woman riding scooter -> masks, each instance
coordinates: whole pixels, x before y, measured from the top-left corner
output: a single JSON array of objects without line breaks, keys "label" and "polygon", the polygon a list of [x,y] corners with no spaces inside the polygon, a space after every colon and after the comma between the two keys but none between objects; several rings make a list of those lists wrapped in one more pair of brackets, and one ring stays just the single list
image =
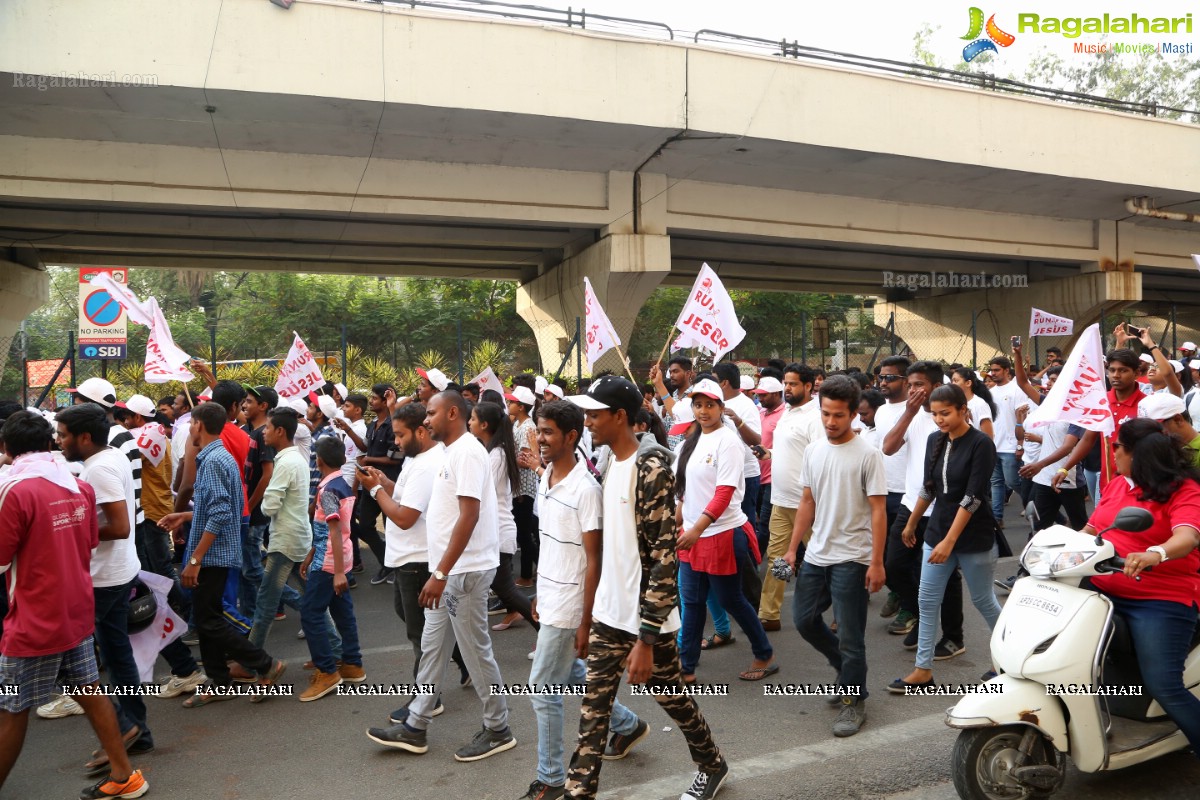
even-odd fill
[{"label": "woman riding scooter", "polygon": [[1146,689],[1189,740],[1194,753],[1200,756],[1200,700],[1185,689],[1182,679],[1185,659],[1196,628],[1200,593],[1200,471],[1192,466],[1192,452],[1164,431],[1159,422],[1139,417],[1122,424],[1112,445],[1119,478],[1110,482],[1084,530],[1093,535],[1109,526],[1121,509],[1132,506],[1146,509],[1154,517],[1154,525],[1137,534],[1113,529],[1104,536],[1126,560],[1125,573],[1092,577],[1092,584],[1111,599],[1117,612],[1128,624]]}]

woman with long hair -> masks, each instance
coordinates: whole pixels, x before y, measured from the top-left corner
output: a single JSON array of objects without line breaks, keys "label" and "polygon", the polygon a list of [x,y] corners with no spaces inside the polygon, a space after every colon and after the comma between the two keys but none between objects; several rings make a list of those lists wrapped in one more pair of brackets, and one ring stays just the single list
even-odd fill
[{"label": "woman with long hair", "polygon": [[538,522],[534,508],[538,485],[538,477],[535,470],[541,463],[537,455],[536,436],[536,427],[531,416],[538,404],[533,391],[525,386],[514,386],[511,392],[505,395],[519,467],[518,484],[513,487],[513,512],[517,529],[517,542],[521,553],[520,574],[517,585],[526,588],[532,587],[539,542]]},{"label": "woman with long hair", "polygon": [[1092,584],[1111,599],[1115,611],[1127,622],[1145,688],[1186,736],[1194,752],[1200,754],[1200,700],[1185,688],[1182,676],[1196,624],[1200,590],[1200,473],[1193,465],[1193,451],[1167,433],[1158,421],[1136,417],[1119,426],[1112,448],[1118,474],[1124,478],[1110,481],[1083,531],[1093,535],[1111,525],[1119,511],[1132,505],[1150,511],[1155,523],[1143,532],[1108,531],[1103,536],[1127,562],[1124,573],[1091,577]]},{"label": "woman with long hair", "polygon": [[518,485],[519,476],[511,423],[504,409],[495,403],[481,402],[474,406],[469,421],[469,430],[488,450],[491,470],[497,498],[500,562],[491,588],[509,612],[501,622],[493,626],[493,630],[506,630],[523,617],[537,630],[538,625],[533,617],[529,598],[518,589],[513,579],[513,560],[517,545],[517,529],[513,512],[513,494]]},{"label": "woman with long hair", "polygon": [[736,620],[749,639],[754,657],[750,668],[738,675],[744,680],[760,680],[779,671],[773,660],[773,650],[756,612],[742,592],[738,566],[738,548],[744,557],[757,556],[757,542],[740,505],[744,488],[744,445],[732,430],[724,425],[724,395],[714,380],[701,380],[691,388],[691,409],[698,425],[687,435],[674,466],[676,477],[679,577],[680,596],[684,611],[681,662],[685,681],[694,683],[706,615],[706,598],[711,587],[720,605]]},{"label": "woman with long hair", "polygon": [[958,386],[963,392],[966,398],[971,415],[970,425],[980,430],[986,435],[994,440],[993,420],[996,418],[997,410],[989,389],[973,370],[964,367],[953,370],[950,377],[951,384]]},{"label": "woman with long hair", "polygon": [[[902,536],[905,546],[916,546],[916,526],[929,505],[935,504],[926,526],[923,545],[925,561],[922,565],[918,597],[919,621],[916,667],[907,677],[894,680],[888,687],[890,692],[905,694],[907,688],[933,686],[932,668],[936,631],[945,589],[952,573],[959,567],[970,591],[972,601],[992,630],[1001,611],[993,590],[994,568],[997,557],[996,525],[990,509],[991,476],[996,462],[996,449],[992,439],[970,425],[967,398],[960,387],[952,384],[938,387],[930,394],[930,409],[939,430],[929,435],[924,474],[924,485]],[[964,650],[963,642],[945,643],[960,653]]]}]

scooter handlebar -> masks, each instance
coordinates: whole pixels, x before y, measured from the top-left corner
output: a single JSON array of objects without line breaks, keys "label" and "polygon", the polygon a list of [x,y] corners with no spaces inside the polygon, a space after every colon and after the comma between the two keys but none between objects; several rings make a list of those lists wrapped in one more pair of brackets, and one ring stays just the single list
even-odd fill
[{"label": "scooter handlebar", "polygon": [[[1119,556],[1115,556],[1111,558],[1099,563],[1095,567],[1096,573],[1118,573],[1124,571],[1126,564],[1126,559]],[[1142,572],[1146,572],[1151,570],[1153,566],[1146,566],[1142,568]],[[1133,579],[1140,581],[1140,575]]]}]

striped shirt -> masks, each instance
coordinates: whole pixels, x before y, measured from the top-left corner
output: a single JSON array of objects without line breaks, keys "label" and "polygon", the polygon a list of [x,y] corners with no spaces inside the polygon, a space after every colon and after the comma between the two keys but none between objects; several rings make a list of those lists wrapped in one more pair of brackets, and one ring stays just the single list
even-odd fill
[{"label": "striped shirt", "polygon": [[115,423],[110,426],[108,441],[109,446],[116,448],[127,457],[131,464],[133,475],[134,491],[135,525],[146,521],[142,503],[142,461],[141,452],[137,445],[136,437],[122,426]]},{"label": "striped shirt", "polygon": [[312,431],[309,459],[310,470],[309,489],[309,502],[315,501],[318,486],[321,480],[321,475],[316,463],[316,445],[321,439],[333,436],[337,436],[337,432],[328,423]]},{"label": "striped shirt", "polygon": [[213,533],[216,538],[200,562],[203,567],[241,568],[241,522],[244,510],[241,468],[220,441],[214,441],[203,448],[196,456],[197,466],[193,497],[194,511],[184,558],[185,563],[189,560],[205,532]]}]

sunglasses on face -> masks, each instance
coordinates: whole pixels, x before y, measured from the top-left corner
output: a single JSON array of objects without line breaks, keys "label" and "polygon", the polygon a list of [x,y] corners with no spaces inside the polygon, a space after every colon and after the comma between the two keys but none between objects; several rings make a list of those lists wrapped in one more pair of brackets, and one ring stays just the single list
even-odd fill
[{"label": "sunglasses on face", "polygon": [[898,375],[881,375],[879,376],[879,380],[887,382],[892,382],[898,380],[902,380],[904,376]]}]

